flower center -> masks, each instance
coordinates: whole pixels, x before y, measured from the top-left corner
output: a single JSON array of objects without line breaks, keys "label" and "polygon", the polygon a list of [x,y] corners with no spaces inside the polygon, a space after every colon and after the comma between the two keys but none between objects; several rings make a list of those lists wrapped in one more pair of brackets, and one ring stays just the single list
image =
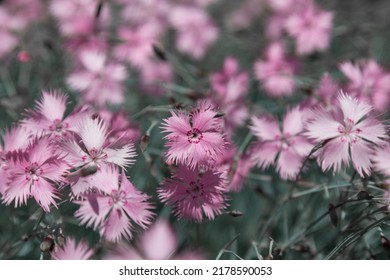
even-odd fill
[{"label": "flower center", "polygon": [[58,134],[63,134],[66,130],[68,128],[68,124],[63,122],[59,119],[55,119],[51,125],[49,127],[50,130],[57,133]]},{"label": "flower center", "polygon": [[38,181],[40,176],[43,172],[42,168],[40,168],[36,162],[34,162],[29,166],[25,168],[25,173],[27,182],[28,181]]},{"label": "flower center", "polygon": [[103,152],[102,151],[101,149],[91,148],[93,149],[89,150],[89,154],[92,161],[97,162],[98,160],[107,158],[107,154]]},{"label": "flower center", "polygon": [[200,142],[203,137],[203,136],[202,132],[198,129],[196,128],[192,128],[194,129],[190,130],[187,132],[188,140],[189,143],[194,143],[196,144]]},{"label": "flower center", "polygon": [[109,202],[110,205],[115,207],[120,208],[127,204],[127,196],[126,192],[125,192],[121,190],[112,190],[111,194],[111,198]]},{"label": "flower center", "polygon": [[341,124],[338,128],[338,132],[342,135],[341,137],[341,141],[343,142],[356,143],[358,139],[358,135],[362,132],[362,130],[358,128],[355,128],[355,123],[352,119],[348,118],[344,120],[344,126],[342,125]]},{"label": "flower center", "polygon": [[187,191],[187,192],[191,197],[193,199],[204,196],[204,184],[200,182],[200,178],[199,180],[198,178],[196,182],[192,181],[189,184],[190,188]]}]

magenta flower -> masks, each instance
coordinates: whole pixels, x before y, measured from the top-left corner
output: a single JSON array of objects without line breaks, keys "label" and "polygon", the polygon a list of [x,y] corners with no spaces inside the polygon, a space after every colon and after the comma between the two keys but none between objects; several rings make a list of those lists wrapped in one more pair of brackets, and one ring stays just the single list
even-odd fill
[{"label": "magenta flower", "polygon": [[295,87],[294,75],[297,69],[296,64],[291,60],[285,57],[283,44],[278,43],[273,43],[266,49],[266,55],[264,60],[257,60],[254,65],[255,77],[260,81],[262,86],[270,96],[274,97],[289,96],[293,94]]},{"label": "magenta flower", "polygon": [[77,244],[75,239],[71,237],[68,237],[65,242],[65,244],[61,247],[57,246],[55,247],[55,251],[51,254],[52,258],[56,260],[86,260],[91,258],[93,254],[93,250],[89,248],[88,244],[84,241],[79,241]]},{"label": "magenta flower", "polygon": [[166,219],[160,218],[146,231],[141,236],[137,245],[133,247],[123,244],[118,244],[116,248],[108,253],[105,259],[112,260],[159,260],[174,259],[178,260],[183,259],[204,259],[204,256],[197,250],[186,250],[178,253],[178,249],[179,245],[177,236],[172,227]]},{"label": "magenta flower", "polygon": [[315,51],[323,51],[329,47],[333,16],[332,12],[322,10],[316,6],[313,1],[308,1],[299,8],[286,20],[285,27],[287,31],[296,41],[296,52],[303,55],[311,53]]},{"label": "magenta flower", "polygon": [[261,168],[266,168],[276,162],[276,169],[279,173],[282,179],[286,180],[288,179],[292,180],[296,178],[300,171],[304,160],[309,154],[313,146],[303,134],[304,130],[304,124],[307,117],[306,113],[298,108],[294,108],[285,115],[281,131],[277,120],[273,118],[261,117],[253,117],[252,121],[251,132],[259,139],[251,149],[253,161]]},{"label": "magenta flower", "polygon": [[81,52],[80,57],[82,68],[71,73],[67,79],[67,82],[71,88],[80,91],[84,100],[93,104],[97,104],[99,106],[103,106],[107,103],[115,104],[119,104],[124,101],[123,90],[123,83],[127,75],[125,67],[121,64],[116,62],[107,62],[107,58],[106,55],[92,49],[90,50]]},{"label": "magenta flower", "polygon": [[150,210],[153,208],[148,201],[149,197],[138,190],[127,178],[124,172],[119,173],[118,168],[105,167],[92,178],[94,179],[90,181],[92,186],[100,191],[98,194],[88,194],[87,199],[75,202],[81,206],[76,212],[75,216],[80,219],[81,223],[95,228],[99,228],[100,234],[110,241],[117,242],[123,237],[128,239],[132,238],[133,223],[138,224],[141,228],[146,229],[150,223],[153,214]]},{"label": "magenta flower", "polygon": [[76,132],[78,123],[92,113],[85,107],[79,108],[69,115],[65,117],[66,103],[66,96],[60,92],[54,91],[49,92],[43,91],[42,96],[40,101],[36,102],[36,106],[34,110],[29,110],[27,119],[22,120],[22,125],[36,134],[41,135],[47,134],[48,135],[61,138],[69,138],[71,133]]},{"label": "magenta flower", "polygon": [[184,218],[190,220],[194,220],[197,222],[201,222],[205,216],[210,220],[214,219],[216,215],[220,215],[226,207],[226,197],[225,193],[227,192],[226,179],[223,173],[210,169],[204,169],[200,168],[190,169],[182,164],[178,168],[170,179],[166,179],[161,185],[158,190],[158,195],[162,202],[173,206],[175,215],[179,218]]},{"label": "magenta flower", "polygon": [[9,164],[8,177],[4,193],[4,202],[8,205],[14,202],[15,207],[26,204],[29,197],[33,197],[37,202],[46,212],[50,212],[50,205],[56,206],[55,199],[59,198],[56,186],[64,181],[63,177],[67,169],[67,165],[59,157],[55,148],[46,137],[38,139],[34,139],[25,151],[19,150],[11,152],[6,155]]},{"label": "magenta flower", "polygon": [[198,59],[202,58],[205,54],[208,48],[218,39],[219,31],[217,27],[208,16],[205,11],[197,7],[185,6],[179,6],[172,9],[170,15],[170,21],[172,25],[177,31],[176,44],[177,49],[182,52],[191,55],[193,58]]},{"label": "magenta flower", "polygon": [[306,135],[318,143],[322,143],[322,147],[319,151],[318,156],[318,160],[324,172],[333,167],[334,172],[340,170],[342,164],[348,166],[351,160],[353,166],[360,176],[370,175],[375,146],[382,144],[386,137],[385,126],[369,114],[374,108],[366,104],[357,100],[342,92],[341,91],[338,97],[338,108],[339,112],[332,115],[324,110],[318,110],[313,114],[313,118],[308,122]]},{"label": "magenta flower", "polygon": [[169,133],[164,137],[167,141],[166,146],[168,147],[167,156],[167,162],[173,162],[189,165],[193,168],[198,164],[207,164],[214,159],[225,150],[225,142],[224,135],[221,131],[222,127],[221,119],[217,117],[218,112],[206,106],[205,102],[196,108],[188,115],[183,112],[177,112],[171,111],[172,116],[164,120],[162,127],[164,133]]},{"label": "magenta flower", "polygon": [[374,108],[381,112],[387,110],[390,100],[389,96],[390,88],[390,73],[384,70],[377,62],[372,59],[366,61],[362,61],[357,64],[353,64],[350,62],[345,62],[340,65],[340,70],[349,80],[347,87],[348,92],[353,96],[358,98],[358,99],[374,106]]}]

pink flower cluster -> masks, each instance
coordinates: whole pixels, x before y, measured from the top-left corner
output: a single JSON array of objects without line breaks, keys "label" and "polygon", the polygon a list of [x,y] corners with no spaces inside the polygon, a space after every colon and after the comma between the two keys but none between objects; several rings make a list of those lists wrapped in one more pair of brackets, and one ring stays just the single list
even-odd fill
[{"label": "pink flower cluster", "polygon": [[27,117],[21,121],[20,125],[9,130],[4,137],[4,144],[1,150],[1,181],[0,190],[4,203],[8,205],[13,204],[16,208],[26,203],[31,196],[47,212],[58,205],[58,201],[62,199],[60,192],[63,187],[70,185],[73,203],[80,205],[80,209],[74,214],[81,222],[100,230],[100,234],[109,241],[118,242],[122,237],[131,239],[134,223],[146,229],[153,215],[151,211],[152,207],[148,201],[149,197],[138,190],[129,180],[124,173],[124,169],[134,162],[135,150],[131,138],[137,136],[130,124],[117,116],[106,114],[110,128],[101,117],[93,115],[93,111],[87,107],[76,108],[71,114],[65,115],[66,107],[66,97],[62,92],[52,92],[43,92],[41,100],[37,102],[35,108],[27,111]]}]

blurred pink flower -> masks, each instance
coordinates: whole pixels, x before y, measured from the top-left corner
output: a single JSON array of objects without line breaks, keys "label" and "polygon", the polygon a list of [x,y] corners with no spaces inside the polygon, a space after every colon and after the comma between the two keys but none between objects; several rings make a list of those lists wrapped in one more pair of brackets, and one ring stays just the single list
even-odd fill
[{"label": "blurred pink flower", "polygon": [[188,115],[183,112],[177,112],[171,111],[172,116],[164,120],[162,127],[164,133],[169,133],[163,138],[167,140],[166,145],[168,148],[166,161],[189,165],[192,169],[198,164],[207,164],[216,159],[217,156],[224,152],[225,146],[225,137],[222,131],[222,125],[221,118],[217,117],[218,112],[204,103],[197,107]]},{"label": "blurred pink flower", "polygon": [[97,173],[90,182],[93,187],[100,191],[96,194],[92,193],[87,195],[88,199],[75,202],[81,206],[75,214],[82,224],[86,224],[87,226],[91,226],[95,229],[99,228],[100,234],[110,241],[117,242],[123,237],[128,239],[132,238],[133,223],[138,224],[141,228],[146,229],[150,223],[153,214],[150,210],[153,208],[148,201],[149,197],[138,190],[128,179],[122,170],[120,174],[117,168],[106,166]]},{"label": "blurred pink flower", "polygon": [[293,94],[295,87],[294,75],[297,70],[297,67],[295,62],[285,57],[283,44],[276,42],[268,46],[266,52],[265,59],[256,61],[254,66],[255,76],[260,82],[262,87],[266,90],[267,94],[273,97],[289,96]]},{"label": "blurred pink flower", "polygon": [[54,0],[50,1],[49,10],[58,21],[60,31],[64,36],[71,37],[78,35],[92,35],[98,28],[106,25],[109,17],[108,5],[103,5],[99,18],[96,18],[96,11],[100,1],[98,0]]},{"label": "blurred pink flower", "polygon": [[177,236],[173,229],[165,218],[160,218],[146,231],[141,236],[137,245],[133,247],[125,244],[119,244],[111,251],[107,255],[104,259],[115,260],[137,259],[139,260],[143,259],[148,260],[159,260],[174,259],[178,260],[183,259],[204,259],[204,256],[197,250],[186,250],[178,253],[178,248],[179,246]]},{"label": "blurred pink flower", "polygon": [[309,154],[313,146],[303,134],[305,122],[307,118],[307,113],[298,108],[294,108],[285,115],[281,131],[277,120],[273,118],[261,117],[252,117],[252,124],[250,128],[252,132],[259,140],[251,147],[252,160],[261,168],[266,168],[272,164],[276,164],[276,169],[279,173],[282,179],[287,180],[294,180],[299,174],[304,160]]},{"label": "blurred pink flower", "polygon": [[319,151],[318,160],[324,172],[333,167],[334,172],[339,171],[343,163],[348,167],[350,160],[353,166],[360,176],[370,175],[375,146],[383,144],[386,137],[385,126],[376,119],[369,115],[373,108],[365,103],[361,102],[342,92],[341,91],[337,99],[339,112],[332,114],[320,109],[313,113],[313,118],[308,122],[306,136],[314,140],[318,143],[323,143]]},{"label": "blurred pink flower", "polygon": [[293,12],[291,16],[288,17],[285,23],[285,27],[288,33],[295,39],[296,45],[296,52],[301,55],[309,54],[315,51],[323,51],[328,48],[330,42],[330,38],[332,27],[333,13],[328,11],[321,10],[313,1],[307,1]]},{"label": "blurred pink flower", "polygon": [[35,21],[37,21],[42,17],[44,9],[43,4],[41,0],[3,0],[1,4],[0,10],[6,11],[9,15],[8,21],[3,25],[11,30],[16,31],[21,31],[29,27],[27,26]]},{"label": "blurred pink flower", "polygon": [[159,37],[161,32],[161,27],[155,22],[149,22],[149,21],[141,25],[135,27],[127,26],[123,26],[118,29],[118,37],[122,42],[114,47],[114,56],[121,61],[125,61],[131,64],[136,67],[140,67],[145,64],[149,63],[149,61],[152,57],[153,53],[153,44],[159,41]]},{"label": "blurred pink flower", "polygon": [[217,215],[221,215],[223,210],[227,207],[226,202],[227,198],[225,193],[228,191],[226,183],[226,179],[223,173],[210,169],[203,169],[198,167],[191,169],[183,165],[179,165],[170,179],[165,180],[158,189],[158,195],[162,202],[173,206],[173,211],[178,218],[183,218],[200,222],[206,217],[211,220]]},{"label": "blurred pink flower", "polygon": [[32,110],[28,110],[28,117],[21,121],[22,125],[36,135],[44,135],[44,134],[64,139],[71,137],[70,134],[76,132],[77,125],[85,118],[92,114],[86,107],[80,107],[67,116],[65,116],[67,96],[59,91],[44,91],[43,90],[41,100],[36,102],[36,107]]},{"label": "blurred pink flower", "polygon": [[50,205],[56,206],[55,199],[59,198],[56,186],[64,181],[64,176],[68,166],[60,158],[56,149],[47,138],[35,138],[25,150],[17,150],[7,153],[8,167],[8,179],[6,183],[3,200],[8,205],[14,202],[16,208],[25,203],[26,204],[29,197],[33,197],[45,212],[50,212]]},{"label": "blurred pink flower", "polygon": [[388,177],[390,177],[390,144],[388,142],[384,145],[376,148],[374,158],[373,156],[374,168],[375,170],[387,176]]},{"label": "blurred pink flower", "polygon": [[231,135],[236,127],[242,126],[247,119],[249,114],[248,109],[245,103],[245,99],[248,89],[248,72],[239,72],[238,66],[238,62],[235,58],[229,57],[224,60],[224,66],[221,72],[214,73],[211,77],[211,81],[212,89],[217,93],[211,97],[214,105],[221,111],[225,113],[225,127],[227,135]]},{"label": "blurred pink flower", "polygon": [[210,46],[218,39],[219,31],[217,27],[214,23],[208,16],[205,11],[199,8],[191,6],[178,6],[173,8],[169,15],[170,22],[176,30],[176,46],[178,50],[191,56],[196,59],[199,59],[203,57]]},{"label": "blurred pink flower", "polygon": [[388,109],[390,98],[390,73],[384,70],[377,62],[372,59],[354,64],[350,62],[345,62],[340,65],[340,70],[349,80],[346,88],[351,95],[358,98],[360,100],[368,103],[374,106],[375,109],[382,112]]},{"label": "blurred pink flower", "polygon": [[107,58],[105,54],[92,50],[80,52],[80,61],[82,66],[80,70],[75,70],[67,77],[67,82],[71,88],[76,90],[81,91],[83,100],[99,106],[103,106],[107,103],[116,104],[121,104],[124,100],[123,87],[123,83],[127,75],[126,68],[121,64],[113,61],[107,62]]},{"label": "blurred pink flower", "polygon": [[55,248],[55,252],[51,253],[52,259],[59,260],[86,260],[91,258],[93,254],[93,250],[89,248],[88,244],[84,241],[83,240],[76,243],[76,240],[72,237],[68,237],[65,242],[65,244],[61,247],[57,245]]},{"label": "blurred pink flower", "polygon": [[225,172],[227,179],[229,191],[238,192],[244,187],[244,181],[249,172],[253,165],[249,155],[247,153],[243,154],[239,154],[235,146],[230,145],[227,150],[220,156],[216,165],[221,172]]},{"label": "blurred pink flower", "polygon": [[240,30],[248,28],[253,21],[259,16],[264,9],[265,0],[248,0],[244,1],[241,2],[243,2],[239,7],[235,9],[228,19],[228,24],[235,30]]},{"label": "blurred pink flower", "polygon": [[173,73],[172,66],[166,62],[150,61],[149,62],[144,64],[145,65],[140,66],[140,75],[142,87],[146,92],[155,95],[162,95],[167,92],[162,85],[168,83],[173,83]]}]

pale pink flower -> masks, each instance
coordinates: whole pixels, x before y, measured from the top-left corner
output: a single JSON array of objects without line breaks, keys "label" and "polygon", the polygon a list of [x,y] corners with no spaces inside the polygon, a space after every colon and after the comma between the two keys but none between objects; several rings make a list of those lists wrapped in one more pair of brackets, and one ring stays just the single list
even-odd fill
[{"label": "pale pink flower", "polygon": [[35,138],[25,151],[19,150],[11,152],[6,155],[9,164],[8,177],[4,193],[4,202],[8,205],[14,202],[15,207],[26,204],[29,197],[33,197],[36,201],[46,212],[50,212],[50,205],[56,207],[56,203],[55,199],[59,198],[56,186],[64,181],[64,176],[68,166],[60,158],[55,148],[47,138]]},{"label": "pale pink flower", "polygon": [[68,37],[79,35],[89,35],[99,28],[106,26],[109,16],[108,5],[103,5],[101,13],[98,19],[95,17],[97,8],[100,1],[96,0],[69,0],[65,1],[61,0],[54,0],[50,2],[49,10],[58,21],[59,23],[59,28],[62,34]]},{"label": "pale pink flower", "polygon": [[65,243],[62,247],[58,246],[58,244],[55,248],[55,250],[51,255],[52,259],[59,260],[86,260],[91,258],[93,254],[93,250],[91,249],[90,248],[86,242],[82,240],[77,243],[75,239],[71,237],[67,237]]},{"label": "pale pink flower", "polygon": [[136,25],[145,23],[145,18],[149,22],[154,22],[160,26],[162,32],[166,27],[167,21],[167,16],[172,6],[170,2],[172,0],[144,0],[142,1],[128,1],[122,8],[122,17],[126,25]]},{"label": "pale pink flower", "polygon": [[385,145],[377,147],[375,151],[375,154],[373,158],[374,165],[374,169],[379,172],[387,176],[388,177],[390,177],[390,144],[386,143]]},{"label": "pale pink flower", "polygon": [[239,65],[237,59],[231,57],[227,57],[224,61],[223,69],[219,72],[215,73],[211,76],[211,84],[213,89],[222,97],[228,102],[234,101],[244,97],[248,89],[248,72],[239,72]]},{"label": "pale pink flower", "polygon": [[136,246],[131,246],[124,244],[118,244],[116,248],[109,252],[105,258],[111,260],[126,260],[135,259],[139,260],[143,259],[146,260],[187,259],[204,259],[204,256],[197,250],[187,250],[180,252],[178,249],[179,245],[177,236],[169,222],[164,218],[160,218],[146,231],[141,236]]},{"label": "pale pink flower", "polygon": [[258,139],[251,149],[253,161],[261,168],[266,168],[271,165],[275,164],[278,172],[283,180],[292,180],[296,179],[302,167],[303,161],[309,154],[313,146],[303,134],[304,130],[304,125],[307,117],[306,113],[298,108],[294,108],[285,114],[281,131],[277,120],[273,118],[261,117],[252,117],[252,124],[250,128],[252,132]]},{"label": "pale pink flower", "polygon": [[98,194],[88,194],[88,199],[75,202],[81,206],[75,214],[82,224],[86,224],[87,226],[91,226],[95,229],[99,228],[100,234],[110,241],[117,242],[122,238],[131,239],[132,237],[133,223],[138,224],[141,228],[146,229],[150,223],[153,214],[150,210],[153,208],[148,201],[149,197],[138,190],[128,179],[122,170],[120,174],[117,168],[109,167],[105,167],[100,170],[93,178],[90,182],[93,187],[100,191]]},{"label": "pale pink flower", "polygon": [[220,72],[214,73],[211,77],[211,81],[212,89],[217,93],[212,96],[212,101],[219,110],[225,113],[225,124],[226,134],[231,135],[235,128],[243,125],[247,119],[249,114],[248,109],[245,103],[245,99],[248,88],[248,72],[239,72],[238,66],[238,62],[235,58],[229,57],[225,59],[223,68]]},{"label": "pale pink flower", "polygon": [[199,167],[192,169],[180,164],[174,173],[171,178],[165,180],[158,189],[158,195],[162,202],[173,206],[173,211],[178,218],[183,218],[200,222],[206,217],[211,220],[217,215],[221,215],[226,206],[226,191],[227,193],[226,179],[223,173],[208,168],[204,169]]},{"label": "pale pink flower", "polygon": [[233,12],[228,19],[228,22],[231,27],[236,30],[240,30],[248,28],[253,21],[260,15],[264,8],[265,0],[245,0],[247,1],[242,1],[243,3],[236,9]]},{"label": "pale pink flower", "polygon": [[92,50],[84,51],[80,54],[80,61],[83,67],[79,70],[74,71],[67,77],[67,82],[71,88],[76,90],[81,91],[83,99],[93,104],[97,104],[99,106],[103,106],[107,103],[116,104],[121,104],[124,100],[123,87],[123,83],[127,75],[126,68],[121,64],[113,61],[108,62],[105,54]]},{"label": "pale pink flower", "polygon": [[149,61],[151,62],[146,63],[140,67],[140,75],[142,88],[148,93],[155,95],[161,95],[166,92],[164,89],[163,84],[172,83],[173,81],[173,71],[171,65],[165,62]]},{"label": "pale pink flower", "polygon": [[178,50],[191,56],[196,59],[199,59],[203,57],[210,46],[218,39],[219,31],[217,27],[214,23],[208,16],[204,10],[195,7],[187,6],[178,6],[173,9],[169,15],[171,24],[176,30],[176,46]]},{"label": "pale pink flower", "polygon": [[342,164],[348,166],[351,160],[353,166],[359,175],[363,177],[371,174],[372,161],[374,157],[374,149],[376,145],[383,144],[383,139],[386,138],[385,126],[376,119],[368,114],[374,109],[365,103],[357,100],[342,92],[341,91],[337,99],[339,112],[332,114],[324,110],[318,110],[313,113],[313,118],[308,122],[306,135],[310,138],[321,144],[321,148],[318,152],[318,160],[324,172],[333,167],[334,172],[339,171]]},{"label": "pale pink flower", "polygon": [[[66,155],[65,159],[69,165],[81,171],[90,167],[95,167],[97,170],[107,165],[116,165],[122,168],[126,168],[135,161],[132,158],[136,155],[134,149],[134,143],[124,143],[123,139],[117,139],[115,143],[110,143],[107,139],[108,133],[106,124],[101,120],[97,119],[87,118],[80,123],[78,133],[79,141],[72,140],[62,143],[62,149]],[[87,191],[89,187],[89,180],[93,178],[94,175],[83,178],[76,176],[70,178],[72,187],[72,190],[76,195]]]},{"label": "pale pink flower", "polygon": [[256,61],[254,66],[255,76],[260,82],[262,84],[260,86],[264,88],[269,95],[273,97],[289,96],[293,94],[295,88],[295,84],[294,75],[296,73],[297,69],[296,63],[290,59],[286,58],[283,45],[277,42],[271,44],[266,51],[265,59]]},{"label": "pale pink flower", "polygon": [[8,21],[3,25],[14,31],[21,31],[27,29],[28,25],[35,21],[39,20],[42,16],[44,9],[41,0],[3,0],[0,9],[4,9],[9,15]]},{"label": "pale pink flower", "polygon": [[308,1],[299,8],[286,20],[285,27],[288,33],[295,39],[296,45],[296,53],[303,55],[311,53],[315,51],[323,51],[329,47],[331,32],[332,28],[333,12],[325,11],[316,6],[313,1]]},{"label": "pale pink flower", "polygon": [[154,22],[147,22],[143,24],[135,27],[123,26],[118,29],[118,38],[123,42],[116,45],[113,51],[116,58],[122,61],[126,61],[134,66],[139,67],[150,62],[147,62],[150,60],[153,54],[153,44],[159,41],[159,37],[161,32],[161,26]]},{"label": "pale pink flower", "polygon": [[66,117],[65,115],[67,98],[66,95],[58,91],[43,91],[41,99],[37,101],[34,109],[28,111],[28,118],[23,120],[22,121],[22,125],[37,135],[50,135],[62,139],[70,137],[72,133],[76,132],[78,123],[91,114],[91,112],[85,107],[80,107]]},{"label": "pale pink flower", "polygon": [[224,152],[225,146],[225,140],[224,135],[221,130],[222,126],[221,119],[217,116],[218,112],[205,104],[201,104],[188,115],[183,112],[179,112],[171,111],[172,116],[164,120],[162,127],[164,133],[169,133],[163,138],[167,140],[166,146],[168,147],[167,156],[167,161],[184,164],[188,165],[193,168],[198,164],[207,164],[211,161],[216,159],[217,156]]},{"label": "pale pink flower", "polygon": [[350,94],[355,97],[374,106],[375,109],[381,112],[385,111],[388,108],[390,100],[390,73],[384,70],[377,62],[372,59],[365,61],[361,61],[356,64],[349,62],[345,62],[340,65],[340,70],[348,79],[347,89]]}]

